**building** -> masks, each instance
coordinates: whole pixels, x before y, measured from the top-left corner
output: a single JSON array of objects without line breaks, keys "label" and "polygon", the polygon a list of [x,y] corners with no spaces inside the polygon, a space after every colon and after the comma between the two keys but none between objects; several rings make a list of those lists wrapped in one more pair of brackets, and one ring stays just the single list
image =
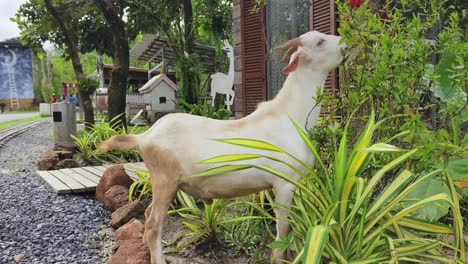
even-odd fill
[{"label": "building", "polygon": [[14,110],[30,108],[35,98],[33,88],[33,56],[30,48],[22,45],[18,39],[12,39],[0,42],[0,103],[5,104],[7,109]]},{"label": "building", "polygon": [[[236,118],[247,115],[254,111],[259,102],[271,99],[275,96],[281,87],[286,77],[280,70],[287,64],[281,61],[282,53],[274,52],[273,48],[309,30],[317,30],[324,33],[331,34],[336,34],[336,25],[334,0],[268,0],[265,7],[258,7],[255,0],[234,0],[233,19],[235,66],[236,76],[234,86],[236,96],[234,105]],[[336,73],[332,73],[327,80],[325,89],[337,89]]]}]

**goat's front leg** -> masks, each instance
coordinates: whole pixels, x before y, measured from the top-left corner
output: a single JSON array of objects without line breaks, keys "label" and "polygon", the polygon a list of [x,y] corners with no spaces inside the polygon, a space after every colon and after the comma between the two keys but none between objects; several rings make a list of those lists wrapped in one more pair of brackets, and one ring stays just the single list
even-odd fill
[{"label": "goat's front leg", "polygon": [[153,182],[153,198],[151,206],[151,210],[147,210],[147,217],[145,225],[145,238],[151,254],[151,264],[166,264],[162,251],[162,240],[163,222],[169,208],[170,204],[173,199],[178,188],[176,181],[163,181],[164,177],[160,177],[163,175],[156,175],[153,179],[158,182]]},{"label": "goat's front leg", "polygon": [[[289,206],[292,202],[295,186],[289,183],[287,183],[277,187],[274,187],[275,193],[275,201],[276,205],[285,206]],[[287,236],[290,230],[290,226],[288,221],[286,220],[289,215],[289,212],[281,207],[276,207],[275,209],[277,233],[276,240],[278,240],[283,236]],[[288,253],[288,257],[278,249],[273,249],[272,263],[277,264],[282,264],[285,262],[281,261],[291,258]]]}]

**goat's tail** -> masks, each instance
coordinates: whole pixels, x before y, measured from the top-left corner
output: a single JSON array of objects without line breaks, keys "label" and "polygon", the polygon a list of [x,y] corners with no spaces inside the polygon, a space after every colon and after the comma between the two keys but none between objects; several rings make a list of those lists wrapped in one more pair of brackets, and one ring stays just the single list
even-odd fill
[{"label": "goat's tail", "polygon": [[119,135],[115,136],[108,140],[103,142],[98,145],[97,149],[102,152],[106,152],[115,149],[125,151],[133,149],[137,147],[138,145],[137,135]]}]

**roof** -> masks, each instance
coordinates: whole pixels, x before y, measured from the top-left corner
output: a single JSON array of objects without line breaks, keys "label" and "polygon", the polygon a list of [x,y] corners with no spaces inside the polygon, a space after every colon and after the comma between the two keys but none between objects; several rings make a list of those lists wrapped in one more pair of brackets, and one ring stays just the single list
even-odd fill
[{"label": "roof", "polygon": [[[148,69],[142,68],[133,67],[129,67],[129,72],[137,72],[148,73]],[[114,67],[113,65],[109,64],[104,64],[104,69],[113,69]]]},{"label": "roof", "polygon": [[10,38],[12,39],[8,39],[0,41],[0,46],[4,46],[21,47],[28,47],[23,45],[22,45],[21,41],[17,38]]},{"label": "roof", "polygon": [[178,90],[178,88],[176,84],[167,77],[167,75],[163,74],[159,74],[150,79],[143,87],[139,89],[139,92],[143,93],[147,93],[149,92],[163,81],[167,83],[171,89],[172,88],[176,93]]},{"label": "roof", "polygon": [[[130,51],[130,56],[138,59],[139,60],[148,61],[150,60],[157,63],[162,62],[162,52],[161,51],[163,47],[165,48],[164,55],[167,65],[174,65],[176,56],[175,52],[170,46],[164,38],[158,34],[144,34],[142,40],[142,41],[137,43]],[[195,44],[195,51],[200,57],[201,63],[206,71],[210,72],[214,72],[215,68],[215,48],[210,46],[199,44]]]}]

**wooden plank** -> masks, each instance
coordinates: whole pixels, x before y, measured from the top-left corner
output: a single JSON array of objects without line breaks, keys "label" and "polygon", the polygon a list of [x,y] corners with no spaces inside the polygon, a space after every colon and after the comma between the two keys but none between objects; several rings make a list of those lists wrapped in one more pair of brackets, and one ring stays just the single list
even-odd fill
[{"label": "wooden plank", "polygon": [[134,171],[139,170],[143,170],[148,171],[148,170],[143,162],[140,162],[136,163],[127,163],[123,164],[126,169],[128,168],[130,170]]},{"label": "wooden plank", "polygon": [[49,184],[54,191],[60,194],[61,193],[69,193],[71,192],[71,188],[66,185],[61,181],[47,171],[36,171],[37,174]]},{"label": "wooden plank", "polygon": [[105,172],[105,171],[107,168],[103,166],[94,166],[92,167],[103,172]]},{"label": "wooden plank", "polygon": [[144,163],[142,162],[137,162],[139,163],[134,163],[134,165],[138,168],[142,170],[144,170],[148,171],[148,169]]},{"label": "wooden plank", "polygon": [[103,173],[101,170],[96,169],[93,167],[82,167],[82,169],[84,169],[100,177],[102,177]]},{"label": "wooden plank", "polygon": [[75,172],[70,169],[62,169],[58,171],[65,173],[72,178],[77,181],[85,187],[87,191],[95,191],[96,189],[97,183],[96,183],[81,175]]},{"label": "wooden plank", "polygon": [[124,165],[125,172],[134,180],[137,180],[138,178],[138,177],[134,170],[129,169],[128,167]]},{"label": "wooden plank", "polygon": [[100,177],[97,175],[81,168],[72,168],[71,170],[75,172],[80,174],[81,175],[98,184],[100,180]]},{"label": "wooden plank", "polygon": [[86,189],[83,185],[66,174],[62,172],[56,170],[54,171],[49,171],[49,173],[50,173],[56,177],[58,179],[64,183],[71,188],[73,192],[82,192],[86,191]]}]

